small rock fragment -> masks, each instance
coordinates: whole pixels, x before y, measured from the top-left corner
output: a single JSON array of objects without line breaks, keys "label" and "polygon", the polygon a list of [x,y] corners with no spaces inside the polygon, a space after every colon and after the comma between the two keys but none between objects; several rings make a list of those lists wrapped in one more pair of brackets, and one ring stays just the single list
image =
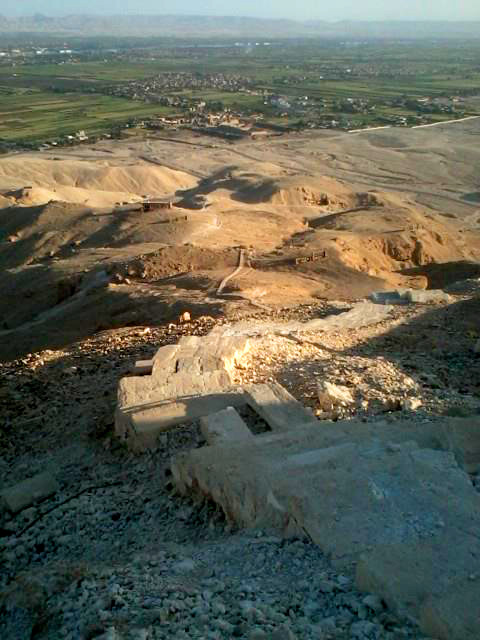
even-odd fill
[{"label": "small rock fragment", "polygon": [[380,613],[384,609],[382,601],[378,596],[374,595],[367,595],[362,601],[363,604],[376,613]]},{"label": "small rock fragment", "polygon": [[414,411],[421,407],[422,405],[422,401],[418,398],[407,398],[402,402],[402,407],[404,411]]},{"label": "small rock fragment", "polygon": [[185,559],[175,564],[173,568],[175,573],[180,574],[189,573],[195,570],[196,566],[195,562],[190,559]]},{"label": "small rock fragment", "polygon": [[346,407],[354,404],[354,399],[348,387],[335,385],[327,381],[318,382],[318,398],[321,410],[330,411],[337,407]]}]

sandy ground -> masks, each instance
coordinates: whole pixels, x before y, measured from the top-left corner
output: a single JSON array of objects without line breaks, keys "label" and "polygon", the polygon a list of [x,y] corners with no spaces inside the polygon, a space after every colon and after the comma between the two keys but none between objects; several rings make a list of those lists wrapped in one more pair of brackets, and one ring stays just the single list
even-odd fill
[{"label": "sandy ground", "polygon": [[[480,196],[475,168],[478,164],[480,123],[474,120],[424,130],[388,129],[357,134],[331,132],[290,134],[263,141],[229,142],[183,132],[115,142],[109,141],[51,152],[16,154],[0,158],[0,267],[4,275],[0,284],[0,342],[7,345],[0,354],[7,359],[40,347],[58,346],[105,328],[166,321],[185,310],[216,315],[231,307],[244,309],[245,313],[326,299],[358,299],[374,291],[400,286],[419,288],[433,286],[429,278],[431,264],[470,265],[475,270],[480,254]],[[142,213],[127,206],[146,197],[172,197],[178,205],[169,210]],[[235,271],[235,275],[219,293],[219,284]]]}]

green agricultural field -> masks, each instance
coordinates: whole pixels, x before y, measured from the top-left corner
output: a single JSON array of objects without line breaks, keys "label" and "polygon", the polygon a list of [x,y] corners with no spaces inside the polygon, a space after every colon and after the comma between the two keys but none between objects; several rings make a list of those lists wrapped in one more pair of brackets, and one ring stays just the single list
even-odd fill
[{"label": "green agricultural field", "polygon": [[[16,87],[26,85],[39,88],[52,87],[60,88],[89,87],[93,89],[118,83],[144,79],[163,72],[237,73],[259,72],[262,68],[261,62],[253,59],[246,61],[215,56],[215,57],[198,60],[189,58],[173,57],[158,58],[147,62],[122,62],[109,60],[81,63],[73,63],[17,66],[13,68],[9,67],[0,67],[0,85]],[[271,74],[263,72],[262,77],[269,78]]]},{"label": "green agricultural field", "polygon": [[37,91],[18,91],[7,94],[0,89],[0,139],[12,142],[24,141],[33,142],[54,139],[74,133],[81,129],[91,134],[106,132],[113,124],[127,121],[132,118],[140,118],[149,116],[167,114],[169,110],[158,105],[151,105],[128,100],[95,94],[85,95],[78,93],[60,94]]},{"label": "green agricultural field", "polygon": [[[105,51],[105,42],[95,40],[87,53],[57,62],[29,57],[30,63],[0,63],[0,139],[12,142],[38,142],[67,135],[84,128],[90,134],[108,131],[113,125],[122,125],[130,119],[177,113],[179,107],[168,108],[142,100],[152,99],[141,91],[135,101],[129,84],[133,81],[142,86],[148,85],[152,78],[166,72],[197,73],[240,77],[250,89],[281,97],[293,104],[287,116],[284,108],[265,103],[263,95],[251,95],[244,90],[234,93],[222,90],[222,83],[211,83],[211,88],[199,90],[193,82],[190,88],[182,83],[159,89],[160,95],[206,101],[215,108],[230,108],[244,113],[263,112],[266,121],[273,123],[321,123],[335,120],[351,128],[399,122],[403,116],[411,124],[444,120],[480,113],[480,46],[477,41],[421,42],[380,42],[351,43],[313,39],[277,41],[270,46],[236,46],[232,43],[208,48],[199,43],[149,41],[145,46],[140,38],[122,48]],[[417,100],[422,99],[441,99],[432,110],[422,109]],[[457,96],[464,97],[464,102],[452,99]],[[192,103],[181,106],[187,112]],[[449,105],[438,107],[443,99]],[[112,92],[126,97],[112,97]]]}]

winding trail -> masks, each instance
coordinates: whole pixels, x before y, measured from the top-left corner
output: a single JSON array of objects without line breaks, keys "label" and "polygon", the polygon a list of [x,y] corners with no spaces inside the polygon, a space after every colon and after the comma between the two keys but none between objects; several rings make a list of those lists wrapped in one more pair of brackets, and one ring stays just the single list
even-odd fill
[{"label": "winding trail", "polygon": [[218,288],[216,294],[220,295],[227,284],[231,279],[235,277],[243,270],[245,262],[245,250],[241,249],[239,255],[239,263],[235,270],[223,279]]}]

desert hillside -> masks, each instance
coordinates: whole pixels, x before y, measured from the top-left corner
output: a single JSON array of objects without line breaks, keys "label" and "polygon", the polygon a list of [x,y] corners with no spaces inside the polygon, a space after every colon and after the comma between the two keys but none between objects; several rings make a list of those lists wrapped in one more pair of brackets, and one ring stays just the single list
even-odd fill
[{"label": "desert hillside", "polygon": [[166,139],[154,136],[0,157],[0,553],[0,638],[51,640],[230,640],[478,640],[480,489],[480,218],[478,120],[455,128],[344,133],[288,134],[260,142],[219,143],[183,132]]},{"label": "desert hillside", "polygon": [[[295,134],[265,142],[207,144],[197,138],[193,147],[185,145],[187,133],[168,141],[152,137],[147,141],[104,142],[71,150],[9,155],[0,158],[0,266],[4,275],[0,284],[0,311],[3,357],[9,358],[42,347],[59,346],[102,329],[148,323],[163,323],[187,310],[199,313],[249,312],[334,299],[359,299],[375,291],[395,287],[430,288],[429,265],[452,263],[476,264],[480,249],[480,215],[477,208],[473,165],[479,153],[465,133],[456,136],[455,145],[463,150],[461,163],[448,126],[434,131],[383,131],[361,134]],[[143,211],[138,203],[148,199],[170,201],[170,208]]]}]

